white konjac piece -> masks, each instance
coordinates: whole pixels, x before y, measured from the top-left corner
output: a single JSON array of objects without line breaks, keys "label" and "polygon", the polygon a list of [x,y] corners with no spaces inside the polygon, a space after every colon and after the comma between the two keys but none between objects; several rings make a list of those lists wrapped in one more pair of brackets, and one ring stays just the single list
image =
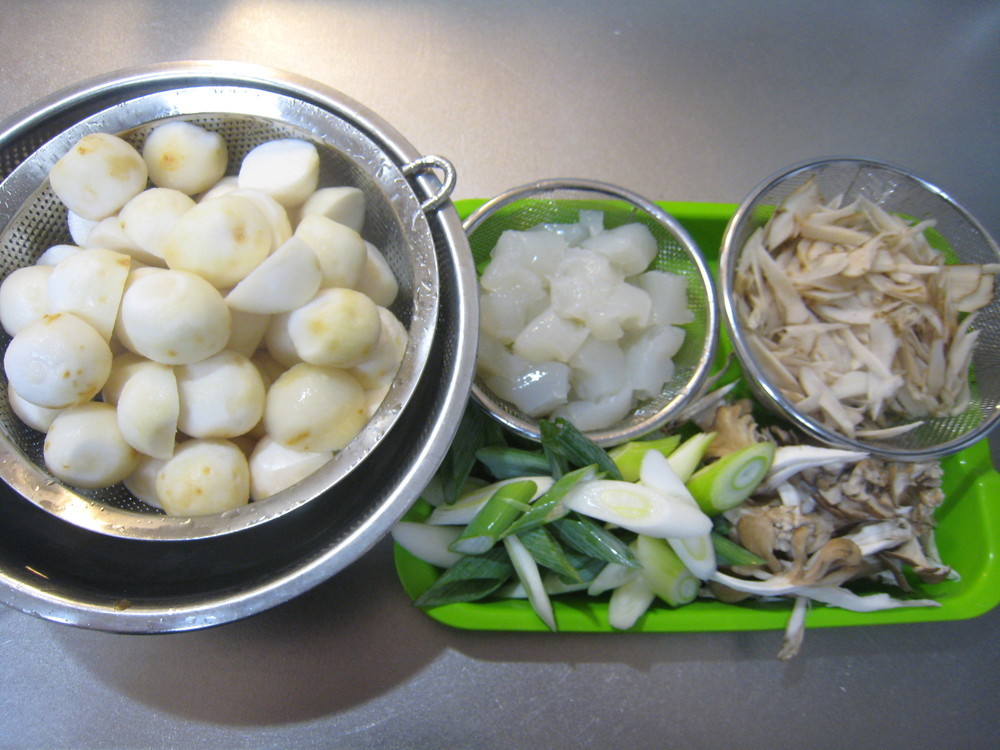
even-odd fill
[{"label": "white konjac piece", "polygon": [[478,373],[491,391],[533,417],[565,417],[582,431],[604,430],[625,417],[641,400],[657,397],[674,374],[674,357],[684,342],[683,324],[694,320],[687,303],[685,278],[650,268],[659,248],[650,229],[637,221],[605,230],[602,212],[581,210],[577,224],[548,224],[526,231],[505,231],[500,237],[480,278],[481,330]]},{"label": "white konjac piece", "polygon": [[228,163],[226,143],[217,133],[177,120],[156,127],[146,136],[142,154],[116,135],[85,136],[51,172],[52,188],[68,208],[68,228],[75,244],[47,247],[34,265],[12,271],[0,286],[0,323],[12,338],[4,358],[11,409],[28,427],[46,433],[44,459],[54,477],[72,486],[97,489],[121,483],[139,500],[172,516],[219,513],[262,500],[308,477],[359,434],[390,389],[407,349],[408,331],[388,307],[398,295],[398,284],[381,252],[361,237],[365,208],[364,193],[349,185],[317,189],[320,159],[314,144],[292,138],[258,145],[239,166],[239,175],[224,176]]}]

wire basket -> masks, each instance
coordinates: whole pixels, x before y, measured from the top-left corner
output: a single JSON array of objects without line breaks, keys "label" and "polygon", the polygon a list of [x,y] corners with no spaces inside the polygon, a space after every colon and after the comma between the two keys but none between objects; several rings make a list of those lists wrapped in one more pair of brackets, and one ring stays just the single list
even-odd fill
[{"label": "wire basket", "polygon": [[[526,230],[546,223],[576,223],[582,209],[603,211],[605,227],[609,229],[631,222],[639,222],[649,228],[657,242],[658,252],[650,268],[680,275],[685,279],[689,306],[694,319],[686,325],[683,345],[674,357],[674,373],[657,397],[639,402],[625,418],[606,428],[585,433],[596,443],[603,446],[616,445],[646,434],[667,423],[699,394],[713,365],[719,326],[712,278],[699,248],[679,222],[655,204],[627,190],[602,182],[574,179],[553,179],[530,184],[510,190],[485,203],[466,219],[464,224],[476,265],[482,269],[501,235],[505,230]],[[495,419],[517,434],[535,441],[540,439],[539,419],[526,414],[514,405],[494,394],[478,376],[472,388],[473,399]]]},{"label": "wire basket", "polygon": [[[3,202],[0,206],[0,276],[33,262],[48,246],[70,242],[66,209],[50,188],[47,175],[57,160],[86,133],[109,132],[119,135],[140,150],[147,135],[157,124],[180,119],[222,134],[229,150],[229,174],[235,174],[244,156],[258,144],[281,138],[303,138],[315,143],[320,155],[320,185],[352,185],[365,193],[366,215],[362,236],[381,250],[399,283],[399,293],[391,309],[408,330],[409,340],[400,370],[382,405],[359,435],[322,468],[298,484],[271,497],[222,514],[188,518],[170,517],[138,500],[121,484],[95,491],[66,486],[50,475],[43,462],[44,435],[27,427],[14,414],[7,399],[0,400],[0,426],[8,457],[0,466],[3,478],[29,500],[66,520],[109,535],[145,539],[194,539],[229,533],[269,521],[300,506],[329,489],[365,460],[404,410],[427,363],[438,319],[439,275],[435,242],[425,213],[447,197],[451,184],[423,204],[407,177],[427,169],[426,165],[396,164],[369,133],[273,81],[266,87],[234,79],[204,85],[195,77],[168,90],[128,95],[57,132],[25,154],[13,145],[4,149]],[[0,350],[5,350],[11,338],[0,332]],[[0,373],[0,382],[6,394],[6,377]],[[445,163],[435,157],[433,166]]]},{"label": "wire basket", "polygon": [[840,195],[845,206],[862,197],[911,224],[929,219],[934,221],[933,233],[950,263],[987,264],[1000,262],[1000,249],[982,226],[956,201],[937,187],[901,168],[875,161],[859,159],[836,158],[794,165],[759,184],[741,204],[727,227],[722,246],[719,282],[725,326],[750,387],[763,404],[813,438],[838,447],[869,452],[891,460],[918,461],[936,459],[959,451],[987,435],[1000,417],[1000,287],[995,286],[992,301],[977,313],[971,328],[979,331],[970,374],[971,401],[960,413],[936,417],[918,417],[899,412],[884,415],[874,428],[891,429],[920,421],[920,425],[894,436],[872,438],[849,436],[824,424],[814,415],[801,412],[779,386],[773,370],[753,351],[737,301],[737,271],[742,253],[752,233],[767,222],[776,208],[792,193],[813,179],[825,201]]}]

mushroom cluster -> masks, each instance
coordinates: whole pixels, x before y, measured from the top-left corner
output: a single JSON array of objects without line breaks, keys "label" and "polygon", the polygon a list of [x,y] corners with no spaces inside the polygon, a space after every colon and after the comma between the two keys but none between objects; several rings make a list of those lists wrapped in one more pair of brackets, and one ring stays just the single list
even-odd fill
[{"label": "mushroom cluster", "polygon": [[947,264],[945,253],[933,247],[927,236],[935,223],[930,219],[913,224],[862,197],[846,205],[840,196],[826,203],[812,180],[788,196],[766,223],[750,236],[740,256],[735,290],[738,314],[746,329],[748,346],[779,388],[796,407],[825,426],[850,437],[886,438],[917,428],[923,418],[960,414],[970,402],[969,369],[978,333],[973,327],[975,313],[994,299],[994,277],[1000,265]]},{"label": "mushroom cluster", "polygon": [[756,427],[748,401],[736,401],[703,415],[702,424],[717,434],[716,442],[731,446],[748,445],[769,437],[779,444],[768,477],[750,499],[725,514],[730,538],[764,561],[759,565],[741,565],[716,574],[708,586],[714,596],[725,601],[738,601],[750,597],[794,597],[797,601],[780,658],[792,658],[802,643],[805,603],[813,600],[855,610],[938,605],[931,600],[894,598],[887,594],[859,597],[842,585],[865,577],[889,581],[905,593],[913,590],[903,571],[905,565],[925,583],[937,583],[956,574],[938,559],[934,538],[934,512],[944,499],[941,489],[942,470],[937,462],[912,463],[892,462],[857,452],[790,443],[791,434]]}]

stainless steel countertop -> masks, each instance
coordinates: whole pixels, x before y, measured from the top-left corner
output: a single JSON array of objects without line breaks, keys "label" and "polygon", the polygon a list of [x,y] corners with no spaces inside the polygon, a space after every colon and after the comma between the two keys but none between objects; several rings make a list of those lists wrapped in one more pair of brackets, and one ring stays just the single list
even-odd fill
[{"label": "stainless steel countertop", "polygon": [[[318,80],[358,100],[387,120],[421,151],[447,156],[459,170],[457,197],[485,197],[538,178],[579,175],[621,184],[652,199],[735,202],[770,173],[802,159],[834,155],[865,156],[905,166],[930,179],[968,207],[996,238],[1000,233],[1000,2],[625,2],[621,0],[469,2],[252,0],[155,2],[6,0],[0,6],[0,119],[82,79],[141,64],[186,59],[236,60],[269,65]],[[438,625],[411,607],[393,575],[390,545],[385,541],[347,570],[299,598],[248,620],[194,633],[132,637],[75,629],[0,609],[0,748],[329,747],[838,747],[975,748],[995,745],[1000,725],[1000,610],[964,622],[810,630],[798,659],[779,663],[780,633],[563,635],[460,632]]]}]

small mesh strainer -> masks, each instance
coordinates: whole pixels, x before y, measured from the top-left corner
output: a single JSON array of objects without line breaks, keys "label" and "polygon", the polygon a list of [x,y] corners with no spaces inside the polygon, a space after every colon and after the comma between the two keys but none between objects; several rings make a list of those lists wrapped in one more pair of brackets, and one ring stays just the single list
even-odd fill
[{"label": "small mesh strainer", "polygon": [[[675,373],[657,398],[640,402],[623,420],[604,429],[586,433],[592,440],[601,446],[611,446],[639,437],[666,423],[699,393],[713,365],[719,326],[712,278],[699,248],[679,222],[655,204],[627,190],[601,182],[577,179],[554,179],[534,183],[510,190],[486,202],[467,218],[464,224],[477,268],[486,264],[501,234],[507,230],[526,230],[544,223],[576,223],[581,210],[603,211],[605,228],[612,228],[631,222],[640,222],[650,229],[658,244],[658,253],[650,268],[682,275],[686,281],[689,308],[694,314],[694,321],[686,326],[683,346],[674,358]],[[472,388],[473,399],[497,420],[516,433],[533,440],[540,439],[539,421],[493,393],[478,377]]]},{"label": "small mesh strainer", "polygon": [[[996,285],[992,302],[977,313],[973,328],[980,331],[975,351],[971,379],[972,402],[961,413],[950,416],[924,419],[920,426],[899,436],[879,440],[852,438],[832,430],[802,412],[784,395],[766,366],[754,355],[735,301],[735,286],[740,255],[751,234],[764,224],[786,197],[812,179],[826,201],[841,195],[844,206],[862,196],[889,212],[917,221],[935,219],[935,229],[946,240],[957,262],[979,264],[1000,262],[1000,249],[986,231],[962,206],[938,188],[900,168],[871,160],[836,158],[796,165],[765,180],[744,200],[729,223],[723,240],[720,264],[720,285],[725,326],[751,389],[762,403],[814,438],[826,443],[847,449],[868,451],[889,459],[914,461],[938,458],[959,451],[987,435],[1000,418],[1000,288]],[[897,413],[883,427],[896,427],[915,420]]]}]

